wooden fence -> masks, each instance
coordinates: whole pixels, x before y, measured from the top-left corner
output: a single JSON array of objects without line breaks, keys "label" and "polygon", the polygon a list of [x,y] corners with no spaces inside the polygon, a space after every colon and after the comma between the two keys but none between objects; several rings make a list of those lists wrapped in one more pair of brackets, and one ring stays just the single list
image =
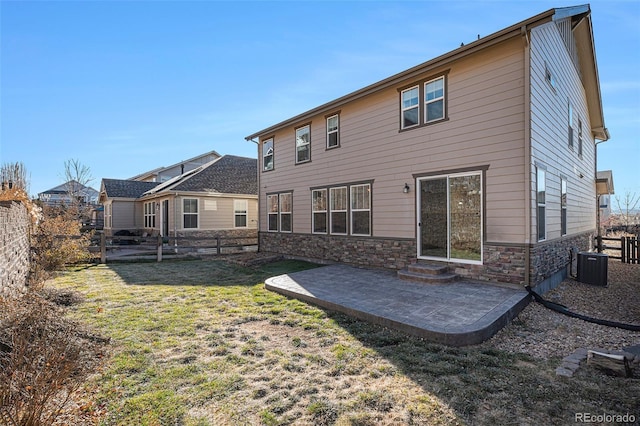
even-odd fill
[{"label": "wooden fence", "polygon": [[227,253],[247,251],[257,248],[258,242],[257,237],[230,237],[226,236],[206,237],[165,237],[113,236],[107,237],[103,232],[100,236],[100,242],[98,247],[93,246],[95,251],[99,247],[100,263],[106,263],[109,257],[116,258],[125,258],[125,256],[118,256],[118,252],[128,251],[126,257],[133,258],[143,256],[154,256],[159,263],[166,256],[197,254],[218,255]]},{"label": "wooden fence", "polygon": [[[640,247],[639,243],[640,239],[639,236],[604,237],[598,236],[600,237],[595,237],[596,245],[598,252],[609,251],[620,252],[620,256],[609,255],[610,258],[616,259],[620,259],[622,263],[640,264]],[[603,244],[603,242],[619,242],[615,245]]]}]

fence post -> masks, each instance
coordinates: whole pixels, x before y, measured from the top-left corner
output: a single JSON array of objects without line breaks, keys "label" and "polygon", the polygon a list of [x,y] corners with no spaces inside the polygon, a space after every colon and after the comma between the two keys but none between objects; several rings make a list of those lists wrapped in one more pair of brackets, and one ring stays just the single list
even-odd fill
[{"label": "fence post", "polygon": [[216,247],[217,255],[220,255],[221,253],[221,240],[219,235],[217,236],[216,237]]},{"label": "fence post", "polygon": [[100,238],[100,250],[101,255],[100,257],[102,265],[106,263],[106,237],[104,233],[105,232],[102,232]]},{"label": "fence post", "polygon": [[157,262],[162,262],[163,241],[163,237],[160,235],[158,235],[157,244]]},{"label": "fence post", "polygon": [[598,253],[602,253],[602,237],[603,236],[599,235],[596,237],[597,243],[597,251]]}]

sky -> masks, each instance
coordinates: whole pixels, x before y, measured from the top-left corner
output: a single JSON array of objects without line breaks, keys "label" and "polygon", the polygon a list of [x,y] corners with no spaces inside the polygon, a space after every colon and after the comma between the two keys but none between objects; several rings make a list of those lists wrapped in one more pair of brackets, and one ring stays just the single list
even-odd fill
[{"label": "sky", "polygon": [[[257,157],[256,145],[244,139],[248,135],[426,61],[526,19],[553,8],[578,5],[581,1],[354,1],[56,1],[0,0],[0,164],[23,162],[27,170],[32,196],[65,182],[64,161],[77,160],[90,169],[93,180],[88,184],[98,190],[102,178],[126,179],[157,167],[172,165],[207,152]],[[606,127],[610,130],[611,140],[598,145],[598,170],[613,170],[616,195],[640,192],[640,0],[590,2]]]}]

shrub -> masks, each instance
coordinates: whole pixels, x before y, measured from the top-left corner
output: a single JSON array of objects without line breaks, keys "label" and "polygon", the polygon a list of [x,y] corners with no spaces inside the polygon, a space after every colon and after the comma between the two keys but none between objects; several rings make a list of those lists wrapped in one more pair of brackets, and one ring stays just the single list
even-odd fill
[{"label": "shrub", "polygon": [[104,339],[92,335],[77,324],[63,318],[61,310],[32,291],[14,298],[0,298],[0,424],[15,425],[36,425],[52,424],[73,393],[82,383],[99,362]]}]

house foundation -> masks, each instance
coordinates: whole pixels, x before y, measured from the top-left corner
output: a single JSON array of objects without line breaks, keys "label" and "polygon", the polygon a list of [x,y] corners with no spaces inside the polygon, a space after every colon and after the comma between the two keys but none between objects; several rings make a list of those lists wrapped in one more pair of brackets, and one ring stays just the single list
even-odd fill
[{"label": "house foundation", "polygon": [[[312,261],[319,263],[343,263],[358,266],[399,270],[416,261],[416,241],[412,239],[338,236],[326,235],[259,232],[259,250]],[[572,250],[582,251],[591,250],[594,231],[586,233],[538,243],[529,246],[529,275],[530,285],[544,292],[554,287],[568,276]],[[523,244],[483,243],[483,264],[475,264],[452,262],[441,262],[449,267],[450,271],[470,280],[489,281],[522,285],[526,285],[527,247]]]}]

